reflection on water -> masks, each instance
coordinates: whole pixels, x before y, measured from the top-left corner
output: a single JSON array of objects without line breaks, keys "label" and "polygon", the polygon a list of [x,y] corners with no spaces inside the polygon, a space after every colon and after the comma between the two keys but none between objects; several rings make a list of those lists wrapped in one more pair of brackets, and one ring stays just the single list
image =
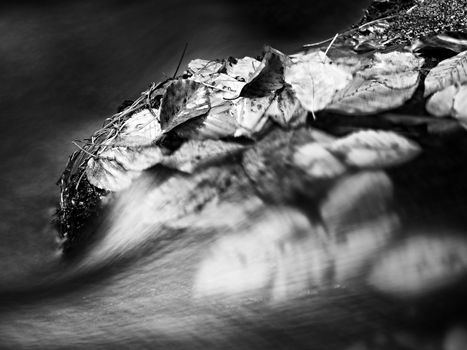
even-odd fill
[{"label": "reflection on water", "polygon": [[[430,349],[463,350],[467,342],[465,291],[467,244],[463,178],[467,173],[463,143],[428,151],[413,163],[388,171],[352,171],[332,182],[311,183],[279,162],[269,169],[281,176],[263,182],[259,194],[250,186],[254,170],[243,171],[237,163],[210,169],[192,178],[153,169],[122,194],[107,209],[95,233],[99,237],[72,261],[61,261],[53,233],[46,224],[57,196],[54,181],[72,149],[69,140],[89,135],[123,99],[133,96],[150,82],[172,72],[185,41],[191,42],[186,60],[196,57],[224,57],[258,53],[265,40],[288,52],[306,41],[329,36],[354,20],[355,3],[341,1],[325,2],[215,2],[140,2],[129,4],[109,0],[95,4],[91,2],[50,3],[48,8],[22,2],[20,6],[5,6],[0,14],[0,72],[6,84],[0,88],[2,100],[2,174],[0,271],[0,348],[34,347],[39,348],[101,348],[260,349],[270,348],[307,349]],[[312,24],[309,16],[325,12],[335,17],[317,16]],[[335,12],[350,14],[337,24]],[[263,155],[280,159],[280,154],[266,150]],[[298,199],[290,195],[296,190],[303,195]]]}]

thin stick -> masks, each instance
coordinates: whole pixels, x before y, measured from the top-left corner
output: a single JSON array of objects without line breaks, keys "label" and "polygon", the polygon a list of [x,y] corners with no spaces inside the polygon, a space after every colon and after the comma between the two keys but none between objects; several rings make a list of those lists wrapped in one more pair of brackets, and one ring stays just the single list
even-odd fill
[{"label": "thin stick", "polygon": [[339,33],[336,33],[336,34],[328,46],[324,53],[324,57],[323,62],[324,63],[326,57],[328,52],[335,41],[339,35]]},{"label": "thin stick", "polygon": [[72,143],[82,151],[87,154],[93,158],[97,157],[96,156],[88,151],[86,150],[82,147],[75,141],[72,141]]},{"label": "thin stick", "polygon": [[185,45],[181,56],[176,69],[174,73],[172,78],[174,79],[176,76],[180,67],[186,52],[188,45],[188,43],[185,44]]}]

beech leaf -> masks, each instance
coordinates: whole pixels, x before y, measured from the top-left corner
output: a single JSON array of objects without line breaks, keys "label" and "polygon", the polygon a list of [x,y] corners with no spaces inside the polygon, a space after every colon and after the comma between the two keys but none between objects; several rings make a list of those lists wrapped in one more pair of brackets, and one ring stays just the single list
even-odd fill
[{"label": "beech leaf", "polygon": [[344,88],[352,80],[352,74],[332,64],[331,60],[321,51],[313,51],[306,54],[293,56],[292,64],[286,67],[284,75],[285,82],[291,85],[294,92],[304,108],[311,112],[315,112],[324,109],[332,100],[336,92]]},{"label": "beech leaf", "polygon": [[467,32],[447,32],[427,37],[424,37],[415,41],[411,48],[412,51],[418,51],[438,49],[446,49],[458,53],[467,50]]},{"label": "beech leaf", "polygon": [[410,99],[418,86],[419,78],[419,71],[423,61],[411,53],[403,52],[392,52],[384,54],[376,53],[369,67],[357,73],[350,84],[336,94],[327,109],[333,110],[346,114],[371,114],[399,107]]},{"label": "beech leaf", "polygon": [[188,67],[188,72],[193,75],[192,79],[199,82],[202,82],[208,79],[213,75],[219,72],[223,67],[225,65],[221,62],[214,60],[195,59],[189,62]]},{"label": "beech leaf", "polygon": [[288,64],[290,64],[290,59],[283,53],[270,47],[266,47],[263,59],[261,63],[242,90],[240,95],[243,97],[263,97],[281,88],[284,83],[284,67]]},{"label": "beech leaf", "polygon": [[192,173],[200,167],[232,155],[244,149],[244,146],[237,143],[211,140],[189,140],[183,144],[180,148],[171,155],[165,157],[161,160],[161,164],[178,170],[183,172]]},{"label": "beech leaf", "polygon": [[425,80],[425,91],[424,93],[425,97],[444,89],[449,86],[457,83],[460,84],[467,82],[467,50],[441,62],[429,72]]},{"label": "beech leaf", "polygon": [[249,81],[259,66],[260,66],[261,62],[254,58],[249,57],[245,57],[240,59],[229,59],[226,64],[226,74],[235,79],[239,81],[245,82]]},{"label": "beech leaf", "polygon": [[375,168],[392,166],[401,164],[410,160],[417,156],[421,151],[420,147],[415,143],[393,132],[367,130],[369,131],[361,131],[353,133],[332,143],[328,148],[332,153],[344,160],[346,164],[361,168]]},{"label": "beech leaf", "polygon": [[260,132],[263,128],[268,120],[266,113],[267,110],[271,105],[275,95],[270,95],[270,96],[254,98],[241,98],[234,104],[233,113],[239,126],[235,134],[236,137],[241,136],[245,136],[249,137],[256,133]]},{"label": "beech leaf", "polygon": [[435,236],[421,235],[413,236],[383,255],[374,265],[368,279],[370,285],[383,292],[400,296],[419,296],[443,287],[448,286],[467,274],[467,241],[462,237],[442,235],[439,234]]},{"label": "beech leaf", "polygon": [[443,89],[434,93],[428,100],[426,106],[427,111],[432,115],[438,117],[445,117],[453,115],[454,99],[458,92],[459,87],[455,85],[451,85]]},{"label": "beech leaf", "polygon": [[337,177],[343,174],[347,171],[347,165],[337,158],[324,147],[316,142],[306,144],[298,148],[293,155],[293,164],[305,172],[309,176],[316,179],[325,178],[332,178]]},{"label": "beech leaf", "polygon": [[201,84],[188,79],[179,79],[170,85],[167,89],[161,103],[161,109],[160,118],[161,126],[164,132],[168,132],[191,119],[198,117],[205,114],[209,111],[210,106],[207,88]]}]

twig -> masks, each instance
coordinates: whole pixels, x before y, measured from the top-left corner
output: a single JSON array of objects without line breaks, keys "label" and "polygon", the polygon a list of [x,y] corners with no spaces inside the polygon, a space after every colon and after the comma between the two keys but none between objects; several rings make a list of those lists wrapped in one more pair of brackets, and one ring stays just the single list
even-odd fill
[{"label": "twig", "polygon": [[325,61],[325,59],[329,50],[339,35],[339,33],[336,33],[336,34],[328,46],[324,53],[323,64]]},{"label": "twig", "polygon": [[180,67],[186,52],[188,45],[188,43],[186,43],[183,50],[182,54],[180,58],[176,69],[172,77],[174,79],[176,76]]},{"label": "twig", "polygon": [[96,158],[96,156],[85,149],[79,145],[76,141],[72,141],[72,143],[82,151],[90,156],[90,157],[95,158]]}]

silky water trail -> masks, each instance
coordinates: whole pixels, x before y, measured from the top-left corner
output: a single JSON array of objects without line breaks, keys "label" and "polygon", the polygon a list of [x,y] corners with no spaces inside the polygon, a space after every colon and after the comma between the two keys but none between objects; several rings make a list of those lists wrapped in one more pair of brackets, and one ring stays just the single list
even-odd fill
[{"label": "silky water trail", "polygon": [[[283,208],[264,211],[232,168],[232,193],[233,203],[212,204],[204,218],[189,218],[168,232],[158,226],[153,214],[158,178],[151,173],[123,195],[95,229],[98,239],[71,262],[63,261],[50,220],[58,198],[55,182],[74,147],[69,141],[89,136],[120,103],[146,88],[149,83],[172,75],[186,41],[189,45],[183,65],[190,59],[256,56],[265,42],[285,52],[292,52],[303,44],[331,37],[359,19],[366,2],[330,1],[250,2],[189,1],[123,3],[118,1],[35,4],[24,2],[4,6],[0,14],[0,70],[4,83],[0,90],[2,109],[1,147],[2,173],[0,271],[0,348],[140,348],[343,349],[367,337],[404,337],[406,329],[424,339],[439,339],[448,327],[463,323],[462,285],[451,294],[419,299],[399,299],[382,296],[357,282],[345,280],[346,273],[353,260],[338,250],[328,272],[322,277],[318,271],[322,262],[320,250],[330,249],[320,242],[321,227],[311,225],[303,215]],[[369,249],[377,252],[399,221],[399,239],[416,232],[442,235],[446,231],[462,234],[467,224],[464,216],[467,167],[463,165],[463,143],[454,143],[449,147],[425,152],[417,161],[385,173],[362,173],[342,180],[329,195],[328,207],[346,217],[330,217],[330,225],[354,225],[364,233],[356,236],[354,255]],[[271,243],[268,233],[281,230],[316,231],[311,241],[299,236],[265,259],[276,271],[272,277],[269,266],[254,266],[245,271],[235,252],[243,251],[247,259]],[[318,274],[312,281],[318,288],[301,290],[300,273],[296,279],[287,276],[303,269],[303,275]],[[236,294],[240,290],[254,291],[260,280],[268,279],[267,286],[244,299]],[[223,298],[209,297],[220,284],[231,294]],[[246,275],[224,274],[237,262]],[[218,227],[205,227],[219,219]],[[347,200],[356,207],[346,209]],[[254,235],[246,238],[249,226]]]}]

